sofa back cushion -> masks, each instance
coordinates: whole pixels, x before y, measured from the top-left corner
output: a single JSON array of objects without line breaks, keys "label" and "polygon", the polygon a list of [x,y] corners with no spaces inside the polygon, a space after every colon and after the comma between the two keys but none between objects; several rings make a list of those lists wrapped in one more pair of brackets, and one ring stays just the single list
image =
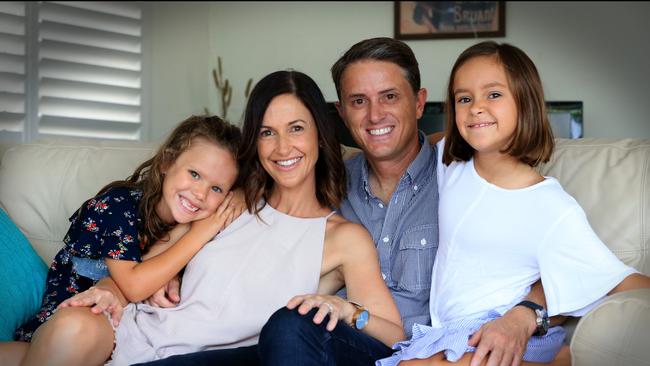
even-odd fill
[{"label": "sofa back cushion", "polygon": [[83,202],[98,192],[103,186],[112,181],[127,178],[137,166],[153,155],[155,146],[147,144],[131,142],[103,142],[102,141],[51,141],[19,145],[7,149],[3,155],[0,165],[0,204],[32,244],[38,253],[48,265],[54,256],[63,245],[62,240],[69,227],[68,219]]},{"label": "sofa back cushion", "polygon": [[650,273],[650,140],[630,139],[598,139],[589,138],[577,140],[558,139],[555,151],[550,162],[539,168],[542,174],[558,178],[565,190],[575,198],[586,212],[589,222],[599,237],[622,261],[646,274]]}]

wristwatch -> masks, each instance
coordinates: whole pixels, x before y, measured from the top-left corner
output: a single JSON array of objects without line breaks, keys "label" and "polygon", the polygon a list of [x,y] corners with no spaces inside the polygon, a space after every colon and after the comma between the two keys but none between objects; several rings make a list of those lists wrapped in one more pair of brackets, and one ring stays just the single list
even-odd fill
[{"label": "wristwatch", "polygon": [[549,326],[549,319],[547,311],[540,305],[530,301],[524,300],[514,306],[523,306],[533,310],[536,315],[536,324],[537,326],[536,331],[532,336],[544,336],[548,332]]},{"label": "wristwatch", "polygon": [[368,310],[364,306],[352,301],[347,300],[353,305],[354,305],[356,309],[352,317],[352,321],[351,326],[357,330],[361,330],[366,327],[368,323],[370,315]]}]

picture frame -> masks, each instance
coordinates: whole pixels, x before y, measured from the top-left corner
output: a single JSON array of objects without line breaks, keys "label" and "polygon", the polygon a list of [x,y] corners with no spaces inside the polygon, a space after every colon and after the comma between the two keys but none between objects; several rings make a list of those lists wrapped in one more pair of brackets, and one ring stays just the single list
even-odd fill
[{"label": "picture frame", "polygon": [[402,40],[435,39],[470,38],[499,37],[505,37],[505,1],[394,1],[394,38]]}]

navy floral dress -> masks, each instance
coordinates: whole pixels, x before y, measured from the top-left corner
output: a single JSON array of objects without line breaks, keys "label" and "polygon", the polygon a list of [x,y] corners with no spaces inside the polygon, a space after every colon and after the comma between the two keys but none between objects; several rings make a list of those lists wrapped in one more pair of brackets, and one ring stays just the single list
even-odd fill
[{"label": "navy floral dress", "polygon": [[142,251],[138,233],[140,222],[138,215],[142,192],[123,187],[116,187],[85,202],[70,218],[71,225],[64,239],[64,246],[55,257],[48,272],[45,292],[40,311],[15,331],[14,338],[20,341],[30,341],[35,330],[53,315],[60,303],[78,293],[85,291],[104,277],[109,275],[103,258],[134,261],[140,262]]}]

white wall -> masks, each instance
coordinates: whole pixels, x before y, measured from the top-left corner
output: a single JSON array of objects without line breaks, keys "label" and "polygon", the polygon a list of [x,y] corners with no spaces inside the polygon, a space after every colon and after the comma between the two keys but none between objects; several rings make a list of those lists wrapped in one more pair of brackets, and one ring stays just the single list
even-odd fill
[{"label": "white wall", "polygon": [[[153,73],[152,77],[153,123],[152,138],[162,136],[189,113],[201,113],[206,105],[213,111],[218,112],[217,95],[211,83],[210,70],[216,66],[216,55],[222,56],[224,74],[234,85],[234,95],[229,116],[240,116],[243,109],[243,91],[247,79],[251,77],[256,81],[266,74],[279,69],[293,68],[311,75],[321,87],[327,100],[334,100],[336,96],[329,72],[332,63],[353,44],[362,39],[378,36],[393,36],[393,2],[253,2],[175,3],[153,3]],[[514,44],[529,54],[540,70],[548,100],[580,100],[584,102],[585,137],[633,137],[650,138],[650,118],[646,108],[650,94],[650,21],[650,2],[508,2],[506,9],[506,37],[495,40]],[[429,40],[407,41],[414,51],[420,63],[423,86],[429,89],[429,101],[442,101],[451,66],[460,52],[478,41],[474,39],[456,40]]]}]

